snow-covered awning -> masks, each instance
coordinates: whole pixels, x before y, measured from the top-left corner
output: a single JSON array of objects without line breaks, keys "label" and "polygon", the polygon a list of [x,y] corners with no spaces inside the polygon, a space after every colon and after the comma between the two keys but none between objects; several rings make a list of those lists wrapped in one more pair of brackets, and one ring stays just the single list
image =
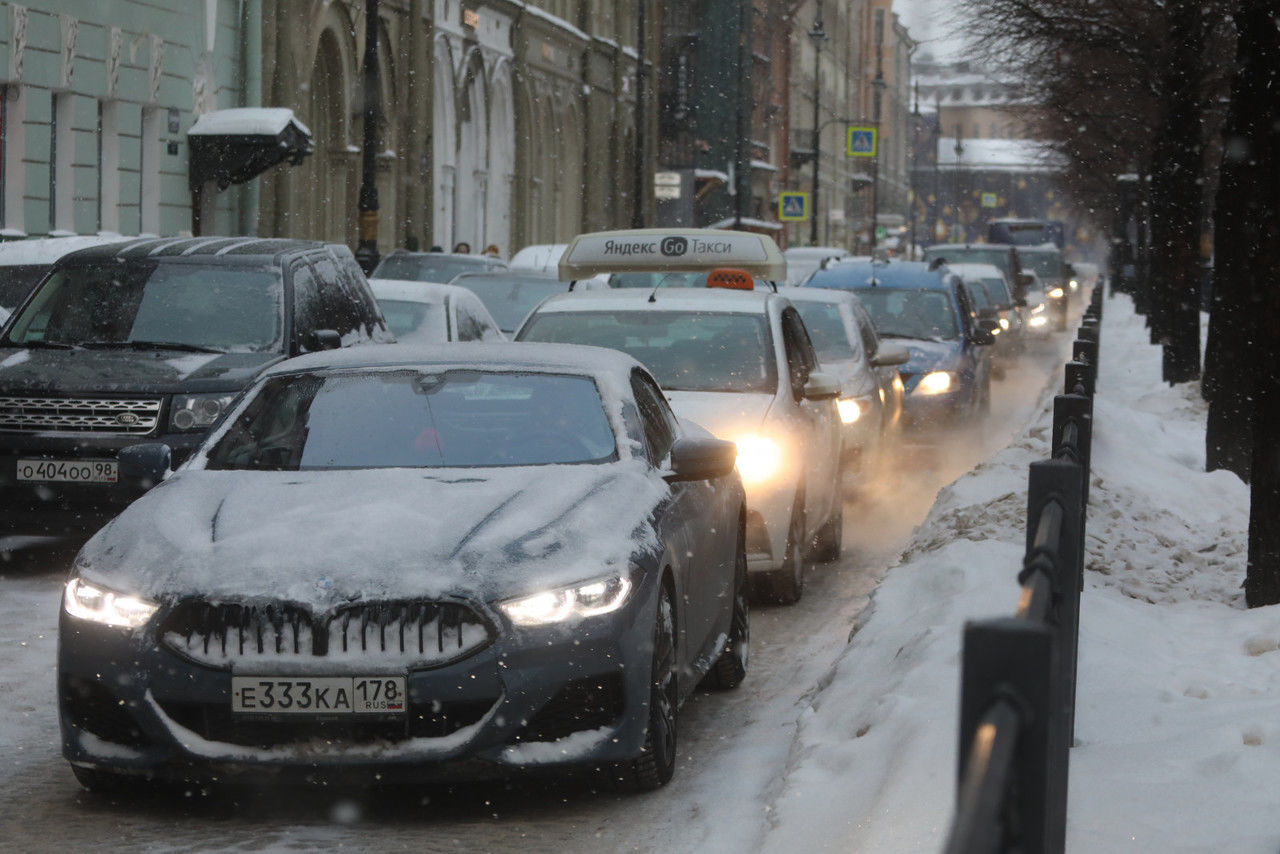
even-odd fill
[{"label": "snow-covered awning", "polygon": [[312,153],[311,131],[288,108],[235,108],[210,112],[200,116],[187,134],[191,152],[189,181],[193,190],[209,181],[215,182],[220,189],[250,180],[276,164],[286,161],[295,166]]},{"label": "snow-covered awning", "polygon": [[725,219],[706,227],[712,229],[728,229],[749,230],[780,231],[783,226],[779,223],[746,217],[740,219],[730,218]]}]

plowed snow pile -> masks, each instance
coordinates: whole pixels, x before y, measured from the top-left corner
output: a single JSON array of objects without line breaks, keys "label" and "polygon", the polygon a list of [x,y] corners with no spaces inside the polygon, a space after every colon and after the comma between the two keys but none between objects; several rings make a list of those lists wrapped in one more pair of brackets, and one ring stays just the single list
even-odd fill
[{"label": "plowed snow pile", "polygon": [[[1171,388],[1160,382],[1160,354],[1124,296],[1106,304],[1095,431],[1080,650],[1076,746],[1072,752],[1068,849],[1081,852],[1276,851],[1280,844],[1280,668],[1280,607],[1245,611],[1242,594],[1248,491],[1232,474],[1203,472],[1204,407],[1195,385]],[[948,487],[874,597],[873,606],[804,715],[764,848],[770,851],[938,851],[946,836],[953,807],[961,630],[965,620],[1013,614],[1024,537],[1027,463],[1047,457],[1051,399],[1061,375],[1045,393],[1044,408],[1022,436],[992,460]]]}]

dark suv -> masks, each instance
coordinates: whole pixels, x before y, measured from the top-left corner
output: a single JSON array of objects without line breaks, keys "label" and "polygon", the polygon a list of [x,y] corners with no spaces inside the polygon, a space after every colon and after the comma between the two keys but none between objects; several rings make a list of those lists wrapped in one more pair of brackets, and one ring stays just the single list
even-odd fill
[{"label": "dark suv", "polygon": [[250,238],[171,238],[134,240],[75,252],[63,257],[13,315],[0,335],[0,534],[86,534],[103,525],[139,494],[118,481],[117,452],[128,445],[157,440],[172,448],[174,467],[184,460],[238,394],[268,367],[286,358],[311,351],[393,340],[359,267],[347,248],[306,241]]}]

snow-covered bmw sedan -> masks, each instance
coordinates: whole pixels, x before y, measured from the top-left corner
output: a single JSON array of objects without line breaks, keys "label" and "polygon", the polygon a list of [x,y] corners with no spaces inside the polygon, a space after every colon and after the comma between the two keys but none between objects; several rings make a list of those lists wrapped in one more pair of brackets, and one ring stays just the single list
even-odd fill
[{"label": "snow-covered bmw sedan", "polygon": [[165,445],[133,445],[120,456],[121,478],[157,485],[85,544],[66,587],[59,629],[58,684],[64,755],[85,787],[106,790],[143,779],[233,779],[239,773],[309,779],[449,780],[547,766],[598,767],[634,789],[662,786],[674,772],[677,709],[695,686],[734,687],[745,675],[748,642],[744,493],[734,467],[735,447],[674,418],[651,374],[623,353],[577,347],[502,344],[399,345],[320,353],[282,362],[249,389],[186,464],[170,474]]}]

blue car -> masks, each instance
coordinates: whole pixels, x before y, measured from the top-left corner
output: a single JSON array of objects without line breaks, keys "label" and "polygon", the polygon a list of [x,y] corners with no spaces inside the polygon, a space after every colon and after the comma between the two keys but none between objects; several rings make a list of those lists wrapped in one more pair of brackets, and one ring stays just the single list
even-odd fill
[{"label": "blue car", "polygon": [[979,320],[976,304],[966,285],[944,266],[933,269],[926,262],[855,260],[836,264],[814,274],[805,286],[855,291],[883,339],[907,345],[911,359],[899,369],[906,393],[903,414],[905,427],[917,433],[975,420],[986,414],[990,399],[990,346],[994,341],[990,321]]}]

